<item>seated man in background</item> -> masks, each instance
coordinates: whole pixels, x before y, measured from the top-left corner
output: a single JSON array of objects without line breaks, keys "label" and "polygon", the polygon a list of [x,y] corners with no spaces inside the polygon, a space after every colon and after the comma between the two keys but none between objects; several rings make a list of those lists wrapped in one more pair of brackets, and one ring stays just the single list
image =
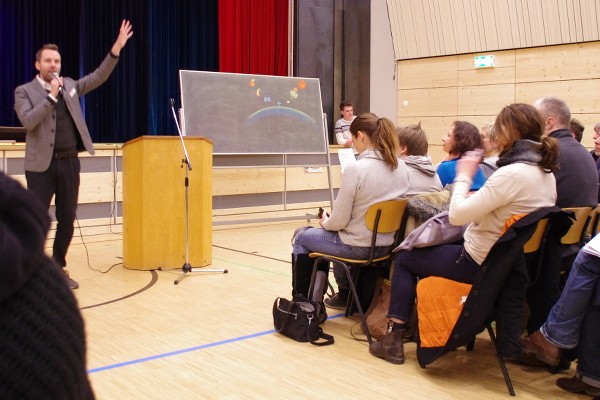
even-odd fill
[{"label": "seated man in background", "polygon": [[560,388],[573,393],[584,393],[594,396],[600,396],[600,340],[598,334],[600,330],[600,235],[597,235],[580,251],[572,267],[566,284],[559,299],[553,307],[546,321],[539,330],[527,337],[523,338],[523,347],[525,352],[534,355],[541,361],[553,366],[559,366],[561,359],[561,349],[572,349],[578,346],[578,364],[576,375],[571,378],[559,378],[556,383]]},{"label": "seated man in background", "polygon": [[[576,207],[596,207],[598,203],[598,173],[593,159],[588,152],[573,136],[570,129],[571,115],[570,109],[564,101],[551,97],[545,97],[535,101],[533,105],[541,112],[545,122],[545,135],[557,139],[559,148],[558,159],[558,168],[555,172],[557,197],[556,205],[561,208]],[[547,240],[544,253],[543,267],[538,276],[537,280],[528,291],[528,299],[530,314],[527,325],[527,332],[531,333],[539,329],[548,316],[550,310],[560,296],[561,278],[561,271],[567,272],[579,250],[579,245],[562,246],[559,242],[560,238],[551,238]]]},{"label": "seated man in background", "polygon": [[340,113],[342,117],[336,122],[334,131],[337,145],[342,145],[347,148],[352,147],[353,143],[352,136],[349,129],[351,124],[355,117],[353,111],[353,104],[349,101],[343,101],[340,105]]}]

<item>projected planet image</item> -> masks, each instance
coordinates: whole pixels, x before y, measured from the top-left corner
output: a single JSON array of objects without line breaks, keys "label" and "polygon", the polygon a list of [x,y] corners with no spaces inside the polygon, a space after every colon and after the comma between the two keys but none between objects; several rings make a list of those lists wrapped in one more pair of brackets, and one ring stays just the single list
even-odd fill
[{"label": "projected planet image", "polygon": [[317,131],[318,126],[314,119],[306,113],[295,108],[278,105],[264,108],[257,111],[250,115],[246,120],[242,130],[244,137],[250,139],[257,148],[269,148],[275,151],[284,153],[293,149],[311,149],[316,147],[320,136],[316,135],[308,137],[304,133]]},{"label": "projected planet image", "polygon": [[315,120],[305,113],[296,109],[288,107],[282,106],[274,106],[272,107],[267,107],[254,113],[247,118],[246,124],[251,125],[259,122],[263,120],[276,117],[280,117],[291,118],[300,122],[311,124],[315,124]]}]

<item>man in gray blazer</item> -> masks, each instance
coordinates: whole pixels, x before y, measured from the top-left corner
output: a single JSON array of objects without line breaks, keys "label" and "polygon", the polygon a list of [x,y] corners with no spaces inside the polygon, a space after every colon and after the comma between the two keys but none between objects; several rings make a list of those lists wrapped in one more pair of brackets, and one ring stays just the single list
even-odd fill
[{"label": "man in gray blazer", "polygon": [[[79,98],[99,86],[106,81],[117,64],[120,51],[133,34],[130,22],[123,19],[118,36],[110,52],[95,71],[77,80],[60,76],[61,58],[57,45],[45,44],[36,54],[35,68],[39,73],[32,81],[15,89],[15,110],[20,121],[27,130],[24,166],[28,189],[38,196],[48,209],[54,195],[57,225],[53,248],[52,258],[62,268],[66,267],[66,254],[73,236],[80,180],[80,164],[77,152],[88,151],[91,155],[95,153],[90,135],[80,105]],[[65,269],[70,287],[74,289],[78,287],[78,283],[69,277]]]}]

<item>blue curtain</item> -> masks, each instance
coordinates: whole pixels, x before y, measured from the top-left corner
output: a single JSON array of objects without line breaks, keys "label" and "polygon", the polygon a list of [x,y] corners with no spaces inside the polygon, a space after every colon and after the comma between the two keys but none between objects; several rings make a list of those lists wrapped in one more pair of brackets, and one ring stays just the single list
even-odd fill
[{"label": "blue curtain", "polygon": [[62,75],[76,78],[93,71],[107,54],[115,40],[122,20],[127,19],[132,21],[134,34],[121,53],[119,64],[107,82],[99,88],[83,97],[82,104],[93,141],[101,143],[122,142],[143,135],[177,135],[168,99],[175,98],[176,108],[179,104],[179,69],[218,71],[218,0],[102,0],[62,0],[58,2],[35,0],[0,0],[0,52],[5,58],[0,69],[1,88],[0,93],[0,126],[21,126],[13,110],[15,87],[35,78],[35,51],[45,43],[58,44],[62,58]]}]

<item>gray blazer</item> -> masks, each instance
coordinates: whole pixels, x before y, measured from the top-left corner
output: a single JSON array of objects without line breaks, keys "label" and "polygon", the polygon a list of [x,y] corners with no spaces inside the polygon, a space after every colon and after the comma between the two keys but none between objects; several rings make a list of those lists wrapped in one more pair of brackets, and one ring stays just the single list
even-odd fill
[{"label": "gray blazer", "polygon": [[[24,167],[26,171],[40,172],[46,171],[49,167],[54,151],[56,120],[56,113],[53,104],[47,99],[48,95],[38,80],[35,78],[30,82],[15,88],[15,103],[14,108],[21,123],[27,130]],[[95,154],[92,141],[81,108],[79,98],[99,86],[106,81],[119,61],[109,53],[96,70],[78,80],[64,77],[62,91],[64,100],[82,140],[85,149],[91,154]]]}]

